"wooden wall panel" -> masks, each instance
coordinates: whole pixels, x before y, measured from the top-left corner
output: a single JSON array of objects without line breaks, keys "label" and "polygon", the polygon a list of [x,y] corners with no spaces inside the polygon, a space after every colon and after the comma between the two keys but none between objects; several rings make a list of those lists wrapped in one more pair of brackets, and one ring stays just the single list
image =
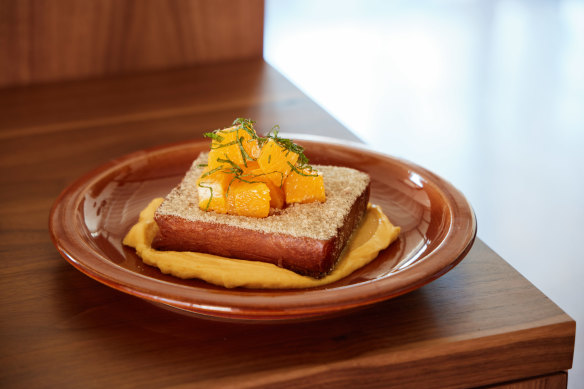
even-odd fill
[{"label": "wooden wall panel", "polygon": [[263,47],[263,0],[0,0],[0,87],[75,79],[142,71],[172,68],[204,63],[254,57],[261,58]]}]

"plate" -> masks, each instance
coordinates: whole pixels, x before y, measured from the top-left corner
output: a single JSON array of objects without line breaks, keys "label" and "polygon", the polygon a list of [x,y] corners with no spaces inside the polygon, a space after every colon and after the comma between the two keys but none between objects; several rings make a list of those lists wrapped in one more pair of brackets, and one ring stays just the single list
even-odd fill
[{"label": "plate", "polygon": [[461,261],[472,246],[476,233],[476,220],[471,206],[462,194],[448,182],[429,171],[410,162],[375,152],[359,144],[318,137],[294,136],[295,140],[304,147],[311,163],[352,167],[366,172],[372,177],[371,202],[380,205],[391,221],[402,229],[399,239],[366,266],[338,282],[318,288],[298,290],[272,290],[228,289],[208,284],[199,280],[183,280],[161,273],[158,269],[144,264],[132,249],[122,245],[123,236],[137,220],[139,212],[155,197],[165,196],[180,180],[198,154],[209,149],[209,140],[200,140],[162,146],[130,154],[109,162],[80,178],[62,192],[51,209],[49,226],[53,242],[64,258],[83,273],[110,287],[174,310],[207,318],[244,321],[283,321],[312,318],[342,313],[395,297],[414,290],[443,275]]}]

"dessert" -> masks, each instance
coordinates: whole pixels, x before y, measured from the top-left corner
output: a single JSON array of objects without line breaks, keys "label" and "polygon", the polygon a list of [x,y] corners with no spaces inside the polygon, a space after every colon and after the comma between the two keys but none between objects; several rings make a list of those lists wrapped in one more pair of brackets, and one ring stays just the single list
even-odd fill
[{"label": "dessert", "polygon": [[280,210],[272,209],[272,214],[264,218],[259,218],[206,211],[198,207],[199,199],[195,189],[198,179],[204,170],[200,165],[208,155],[202,154],[193,164],[180,184],[172,190],[153,216],[160,230],[152,242],[153,249],[163,250],[203,252],[227,257],[268,262],[304,275],[319,278],[330,272],[338,259],[351,234],[359,224],[366,210],[369,197],[369,178],[366,174],[350,168],[327,166],[315,166],[323,176],[327,194],[326,202],[296,203]]},{"label": "dessert", "polygon": [[[310,166],[301,146],[278,136],[276,132],[265,137],[258,137],[250,120],[237,119],[232,127],[207,134],[212,138],[210,151],[197,157],[178,186],[172,189],[165,199],[155,199],[142,213],[139,221],[124,239],[124,244],[134,247],[145,263],[159,267],[163,272],[184,278],[197,278],[228,287],[304,287],[331,282],[346,275],[367,263],[398,237],[400,227],[394,227],[378,207],[369,205],[370,180],[368,175],[355,169],[335,166]],[[270,279],[261,278],[268,273],[272,274]]]},{"label": "dessert", "polygon": [[134,248],[145,264],[159,268],[162,273],[185,279],[199,279],[212,284],[228,288],[282,289],[310,288],[326,285],[342,279],[366,265],[377,257],[380,251],[386,248],[397,239],[400,229],[392,225],[378,206],[373,205],[369,206],[365,218],[351,239],[346,249],[331,273],[320,279],[300,275],[294,272],[269,263],[228,258],[199,252],[179,251],[160,251],[152,248],[151,243],[159,228],[154,220],[154,214],[164,199],[158,198],[152,200],[140,214],[139,221],[133,226],[124,239],[124,244]]}]

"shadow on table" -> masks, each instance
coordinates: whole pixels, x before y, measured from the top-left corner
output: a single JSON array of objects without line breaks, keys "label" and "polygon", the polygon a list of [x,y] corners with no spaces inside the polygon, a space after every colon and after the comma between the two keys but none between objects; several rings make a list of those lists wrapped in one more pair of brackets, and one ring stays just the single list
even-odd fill
[{"label": "shadow on table", "polygon": [[137,366],[152,366],[159,357],[175,360],[178,368],[184,364],[196,367],[197,374],[213,377],[229,374],[230,369],[241,371],[243,365],[250,371],[285,368],[289,364],[314,364],[347,359],[374,352],[378,349],[413,347],[412,336],[418,343],[435,336],[433,322],[438,319],[435,310],[428,306],[427,287],[387,301],[343,315],[318,320],[271,324],[249,324],[222,322],[195,318],[168,311],[147,302],[104,286],[96,287],[95,281],[71,268],[71,271],[61,271],[57,280],[59,287],[57,299],[61,305],[58,326],[68,332],[83,332],[83,339],[93,339],[100,353],[111,353],[109,359],[113,360],[129,353]]}]

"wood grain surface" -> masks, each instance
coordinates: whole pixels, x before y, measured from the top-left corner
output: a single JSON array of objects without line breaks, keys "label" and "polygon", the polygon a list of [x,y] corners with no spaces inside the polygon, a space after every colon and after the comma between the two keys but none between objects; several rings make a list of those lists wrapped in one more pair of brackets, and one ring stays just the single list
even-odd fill
[{"label": "wood grain surface", "polygon": [[525,380],[516,381],[499,385],[493,386],[492,389],[557,389],[566,388],[567,384],[567,373],[563,372],[552,374],[549,375]]},{"label": "wood grain surface", "polygon": [[66,80],[159,69],[165,69],[204,63],[247,58],[261,58],[263,47],[263,15],[264,9],[262,0],[163,0],[2,0],[0,4],[0,87],[4,86]]},{"label": "wood grain surface", "polygon": [[0,90],[0,250],[2,259],[0,293],[0,386],[10,388],[53,387],[175,387],[235,387],[239,388],[356,387],[444,388],[479,387],[507,383],[505,388],[565,387],[565,380],[556,378],[572,366],[575,322],[478,239],[465,260],[448,274],[412,293],[337,318],[275,325],[253,325],[207,321],[174,313],[105,286],[80,273],[59,256],[48,235],[48,211],[61,190],[83,173],[111,159],[147,147],[199,137],[202,132],[223,126],[238,116],[255,118],[262,129],[277,123],[286,131],[320,134],[355,140],[354,136],[260,59],[229,64],[200,66],[189,69],[98,80]]}]

